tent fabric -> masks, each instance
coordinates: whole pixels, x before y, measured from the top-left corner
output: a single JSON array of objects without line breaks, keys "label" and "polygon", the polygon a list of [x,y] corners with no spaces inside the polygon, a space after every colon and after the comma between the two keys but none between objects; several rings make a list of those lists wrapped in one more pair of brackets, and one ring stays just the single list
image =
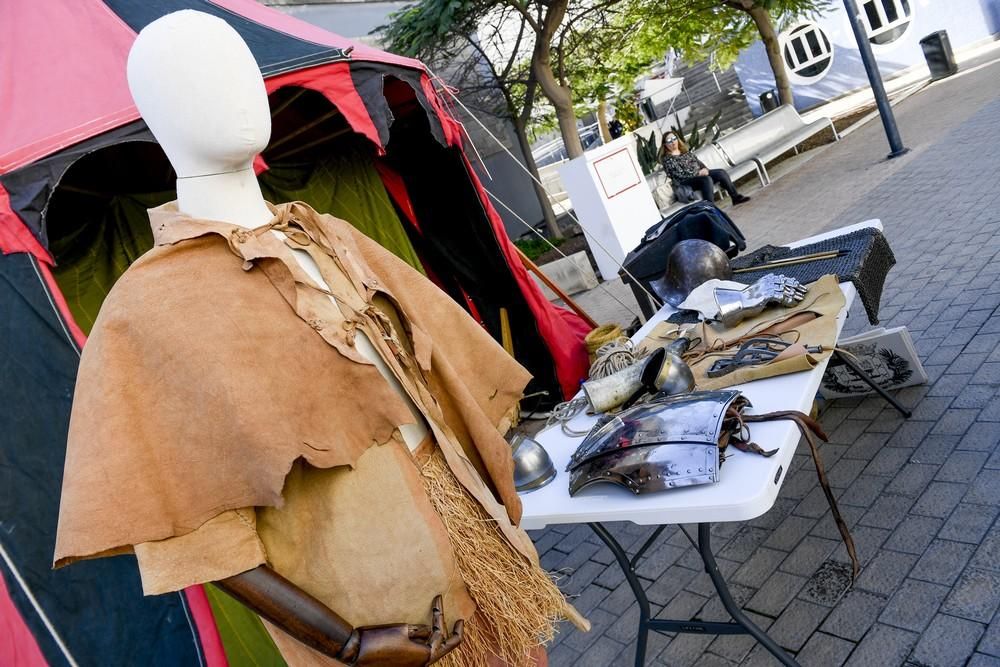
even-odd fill
[{"label": "tent fabric", "polygon": [[35,257],[39,261],[50,265],[53,261],[50,254],[26,226],[22,224],[20,219],[11,206],[10,195],[0,182],[0,253],[4,254],[19,253],[27,253]]},{"label": "tent fabric", "polygon": [[0,643],[0,664],[22,667],[47,667],[47,663],[32,633],[12,601],[5,579],[10,576],[9,570],[0,561],[0,637],[6,637],[10,640]]},{"label": "tent fabric", "polygon": [[[0,41],[8,53],[21,54],[14,66],[0,68],[0,156],[0,175],[93,136],[140,118],[127,87],[125,62],[136,33],[157,17],[182,9],[193,9],[218,16],[231,24],[249,45],[265,77],[344,59],[347,48],[353,59],[384,63],[404,68],[423,69],[418,61],[389,54],[319,29],[248,0],[105,0],[75,0],[71,2],[38,2],[34,0],[6,0],[0,8]],[[52,54],[70,54],[55,59]]]},{"label": "tent fabric", "polygon": [[[16,351],[2,358],[4,383],[0,383],[0,402],[3,406],[4,445],[0,453],[0,514],[5,528],[0,533],[0,545],[21,574],[25,589],[3,573],[13,603],[49,665],[67,664],[58,646],[32,605],[29,595],[35,599],[79,664],[142,664],[156,667],[204,662],[199,635],[190,620],[190,610],[182,593],[144,599],[133,557],[110,558],[54,573],[51,569],[57,519],[57,502],[61,486],[68,417],[80,349],[41,273],[45,267],[27,252],[0,256],[0,350]],[[14,639],[0,637],[1,645]]]},{"label": "tent fabric", "polygon": [[378,131],[367,111],[358,91],[352,84],[350,76],[351,66],[345,62],[338,62],[325,67],[291,72],[264,81],[268,94],[287,86],[297,86],[317,91],[329,100],[346,119],[354,131],[369,139],[377,148],[380,153],[384,153],[384,145],[380,139]]},{"label": "tent fabric", "polygon": [[[342,112],[354,131],[370,139],[381,154],[385,151],[386,130],[393,113],[384,105],[403,81],[422,108],[434,112],[428,115],[428,129],[439,142],[461,148],[462,128],[449,114],[420,63],[379,52],[327,33],[248,0],[164,0],[154,4],[139,0],[82,0],[74,5],[74,11],[85,12],[89,8],[107,23],[106,10],[110,10],[130,30],[139,29],[156,15],[151,6],[161,13],[182,7],[209,11],[237,25],[264,71],[282,71],[293,59],[300,63],[328,59],[330,64],[282,73],[265,79],[269,92],[286,85],[299,85],[322,92]],[[67,145],[51,127],[53,142],[32,154],[47,156],[14,172],[2,173],[11,164],[3,162],[6,147],[0,142],[0,184],[10,192],[12,209],[30,227],[44,248],[47,244],[47,230],[42,221],[48,199],[71,160],[108,144],[132,138],[148,138],[148,129],[139,121],[88,139],[85,128],[73,136],[81,142],[51,157],[46,152]],[[508,264],[514,272],[515,288],[526,297],[530,315],[512,325],[537,327],[537,334],[552,353],[563,394],[573,394],[587,364],[577,319],[559,312],[544,300],[536,285],[520,269],[519,261]],[[99,35],[80,47],[78,61],[94,50],[106,55],[102,49],[117,49],[114,39],[108,46]],[[29,0],[16,0],[2,9],[14,20],[40,3]],[[117,86],[115,94],[128,95],[123,76],[99,82],[99,86]],[[53,98],[55,87],[50,86],[36,92],[51,106],[63,103],[63,97]],[[340,60],[331,49],[352,49],[349,61]],[[41,111],[22,121],[30,125],[49,116]],[[482,211],[493,211],[483,191],[478,188]],[[27,127],[25,135],[39,135],[38,127]],[[118,57],[116,72],[124,72],[124,59]],[[50,62],[43,52],[34,56],[38,62]],[[463,179],[476,181],[470,167]],[[77,25],[88,25],[87,19],[74,17]],[[367,91],[364,99],[358,94],[357,85]],[[282,45],[290,51],[286,55],[274,45]],[[110,91],[100,99],[116,99]],[[112,114],[106,117],[120,120],[124,117]],[[55,32],[70,29],[61,24]],[[0,86],[0,98],[4,98],[5,88]],[[39,72],[44,80],[50,72]],[[27,53],[33,53],[22,39]],[[479,221],[494,227],[493,221]],[[530,369],[538,374],[537,364]]]},{"label": "tent fabric", "polygon": [[[9,173],[0,173],[0,187],[6,191],[12,216],[4,218],[2,201],[0,201],[0,222],[5,227],[27,227],[41,245],[44,255],[48,257],[48,230],[43,221],[46,210],[57,187],[70,167],[89,155],[109,146],[130,142],[154,142],[152,135],[142,122],[138,121],[101,134]],[[53,263],[50,256],[46,261]]]},{"label": "tent fabric", "polygon": [[55,238],[49,247],[60,260],[53,272],[75,321],[85,333],[89,334],[102,303],[115,282],[131,263],[153,246],[152,230],[148,224],[141,224],[148,218],[146,210],[175,199],[175,194],[171,192],[115,196],[109,204],[102,218],[77,227],[69,234]]},{"label": "tent fabric", "polygon": [[328,213],[345,220],[420,272],[425,273],[421,262],[390,200],[375,168],[370,151],[357,145],[345,147],[335,155],[329,156],[320,161],[309,164],[273,167],[259,176],[264,197],[272,202],[306,201],[319,213]]},{"label": "tent fabric", "polygon": [[[0,68],[0,148],[0,173],[5,173],[81,140],[139,118],[125,80],[125,61],[135,35],[101,0],[77,0],[73,2],[34,2],[30,0],[4,1],[0,7],[0,41],[4,46],[6,64]],[[53,58],[53,53],[69,56]]]},{"label": "tent fabric", "polygon": [[212,607],[206,594],[207,587],[200,585],[194,585],[183,590],[183,594],[193,627],[197,633],[205,660],[205,667],[228,667],[228,662],[221,638],[216,625]]},{"label": "tent fabric", "polygon": [[[0,655],[35,656],[54,666],[67,662],[30,601],[36,600],[79,664],[207,665],[282,663],[263,643],[244,607],[212,589],[192,588],[184,593],[143,599],[136,566],[130,556],[84,562],[56,572],[50,570],[67,427],[79,352],[97,308],[116,277],[144,246],[148,229],[143,208],[172,195],[173,173],[131,101],[125,78],[125,59],[138,28],[174,9],[196,9],[220,16],[242,33],[265,76],[265,88],[276,98],[300,87],[323,95],[335,111],[334,123],[363,145],[368,165],[340,177],[360,190],[329,205],[346,205],[353,218],[366,208],[380,228],[393,226],[397,251],[419,258],[432,278],[491,332],[499,332],[500,308],[510,314],[516,354],[554,401],[575,390],[587,364],[579,319],[548,304],[522,268],[500,222],[464,156],[462,128],[448,113],[421,63],[353,43],[248,0],[10,0],[0,4],[0,34],[7,56],[0,70],[0,280],[1,429],[8,436],[0,442],[0,545],[23,577],[23,587],[0,565],[7,596],[0,595],[0,627],[13,630],[0,636]],[[254,162],[266,190],[296,166],[264,151],[267,158]],[[307,200],[330,195],[317,190],[303,194]]]},{"label": "tent fabric", "polygon": [[[560,344],[560,337],[544,337],[557,368],[564,369],[557,375],[564,397],[568,399],[579,390],[581,380],[588,376],[589,362],[585,349],[580,346]],[[532,312],[539,314],[539,326],[542,330],[567,332],[562,341],[573,340],[582,341],[592,328],[579,317],[564,310],[548,308],[548,302],[540,290],[525,291],[525,297]],[[496,236],[498,244],[518,283],[532,282],[512,241],[506,235],[502,219],[492,206],[485,205],[484,209]],[[488,201],[486,192],[467,158],[463,155],[465,166],[481,201]]]},{"label": "tent fabric", "polygon": [[231,666],[276,667],[286,667],[286,663],[259,617],[248,608],[212,584],[203,587],[205,595],[211,606],[211,610],[222,641],[227,661]]}]

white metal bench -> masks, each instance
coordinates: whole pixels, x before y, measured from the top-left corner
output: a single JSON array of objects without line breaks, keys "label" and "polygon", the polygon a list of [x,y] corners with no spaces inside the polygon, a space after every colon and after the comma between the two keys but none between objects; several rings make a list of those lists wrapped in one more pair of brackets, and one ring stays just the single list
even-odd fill
[{"label": "white metal bench", "polygon": [[744,160],[738,163],[730,163],[723,152],[715,144],[705,144],[694,151],[695,155],[708,169],[722,169],[727,171],[731,179],[735,181],[752,172],[756,172],[762,186],[767,185],[766,173],[758,163],[753,159]]},{"label": "white metal bench", "polygon": [[[748,162],[755,163],[764,184],[771,183],[765,165],[789,150],[794,149],[797,153],[797,146],[805,140],[829,127],[833,131],[834,139],[839,141],[839,136],[831,120],[824,117],[810,123],[804,122],[792,105],[782,105],[717,140],[713,145],[722,153],[729,165],[728,169],[734,170]],[[732,171],[734,179],[736,171]]]}]

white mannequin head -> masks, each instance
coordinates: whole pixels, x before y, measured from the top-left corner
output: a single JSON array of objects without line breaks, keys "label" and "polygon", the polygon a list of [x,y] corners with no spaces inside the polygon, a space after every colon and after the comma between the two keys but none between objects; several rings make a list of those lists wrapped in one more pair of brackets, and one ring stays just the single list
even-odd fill
[{"label": "white mannequin head", "polygon": [[129,86],[137,107],[173,165],[179,177],[190,177],[246,168],[269,141],[271,126],[267,97],[261,73],[249,49],[238,33],[223,20],[201,12],[185,10],[166,15],[147,25],[139,34],[129,54],[127,72]]},{"label": "white mannequin head", "polygon": [[252,167],[253,158],[267,146],[271,130],[270,113],[265,86],[257,64],[241,36],[223,20],[201,12],[186,10],[165,15],[145,27],[139,34],[129,54],[127,69],[128,84],[137,107],[177,173],[177,202],[179,210],[197,218],[219,220],[252,228],[270,221],[272,215],[264,201]]}]

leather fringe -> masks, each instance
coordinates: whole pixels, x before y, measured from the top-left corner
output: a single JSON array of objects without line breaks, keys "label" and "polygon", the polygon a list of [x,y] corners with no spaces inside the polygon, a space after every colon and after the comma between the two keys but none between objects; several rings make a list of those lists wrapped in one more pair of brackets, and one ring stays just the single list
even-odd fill
[{"label": "leather fringe", "polygon": [[760,422],[785,419],[793,421],[798,427],[802,435],[809,445],[819,481],[828,502],[831,512],[852,562],[852,582],[860,572],[860,566],[852,536],[840,512],[839,507],[831,490],[815,437],[819,437],[824,442],[828,441],[828,437],[822,429],[818,422],[806,414],[796,411],[778,411],[770,413],[757,415],[741,415],[744,422]]}]

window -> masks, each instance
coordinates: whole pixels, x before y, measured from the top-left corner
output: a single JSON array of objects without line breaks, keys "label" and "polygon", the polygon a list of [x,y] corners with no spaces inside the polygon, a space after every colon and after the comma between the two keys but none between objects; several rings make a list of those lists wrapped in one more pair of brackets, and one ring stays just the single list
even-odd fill
[{"label": "window", "polygon": [[830,68],[833,56],[831,42],[819,26],[813,23],[803,23],[781,35],[782,52],[785,63],[794,82],[811,83],[823,77]]},{"label": "window", "polygon": [[861,7],[860,16],[872,44],[883,45],[893,42],[903,35],[910,24],[912,14],[909,0],[864,0],[860,3]]}]

